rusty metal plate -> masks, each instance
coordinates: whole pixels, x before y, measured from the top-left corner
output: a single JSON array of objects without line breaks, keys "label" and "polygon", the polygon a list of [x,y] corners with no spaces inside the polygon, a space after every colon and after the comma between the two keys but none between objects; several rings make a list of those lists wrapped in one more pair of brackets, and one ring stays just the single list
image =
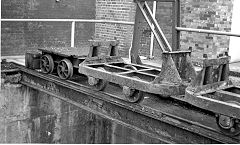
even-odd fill
[{"label": "rusty metal plate", "polygon": [[43,52],[56,54],[62,56],[67,57],[71,56],[78,57],[87,57],[87,56],[89,52],[90,47],[88,46],[79,48],[75,47],[53,47],[39,48],[39,50]]}]

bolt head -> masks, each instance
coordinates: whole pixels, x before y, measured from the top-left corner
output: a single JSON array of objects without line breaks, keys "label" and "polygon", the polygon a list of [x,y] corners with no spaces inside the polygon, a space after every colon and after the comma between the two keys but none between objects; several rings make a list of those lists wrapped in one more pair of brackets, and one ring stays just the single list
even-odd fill
[{"label": "bolt head", "polygon": [[231,129],[229,128],[233,127],[234,122],[233,121],[230,117],[222,115],[220,115],[219,118],[219,124],[222,128],[227,129]]},{"label": "bolt head", "polygon": [[129,97],[133,94],[134,90],[135,89],[131,89],[131,88],[127,86],[123,86],[123,94],[127,97]]},{"label": "bolt head", "polygon": [[231,132],[235,132],[235,128],[232,127],[230,130]]},{"label": "bolt head", "polygon": [[99,81],[100,80],[93,77],[88,77],[88,83],[92,86],[96,85]]},{"label": "bolt head", "polygon": [[207,54],[203,54],[203,58],[208,58],[208,55]]}]

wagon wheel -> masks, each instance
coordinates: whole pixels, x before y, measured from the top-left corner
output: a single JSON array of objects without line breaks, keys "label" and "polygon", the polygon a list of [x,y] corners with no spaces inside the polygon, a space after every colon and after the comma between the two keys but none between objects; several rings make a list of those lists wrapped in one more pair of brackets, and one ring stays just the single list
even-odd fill
[{"label": "wagon wheel", "polygon": [[52,56],[48,54],[44,55],[43,55],[40,60],[40,67],[42,72],[47,74],[48,73],[52,73],[54,69],[54,62]]},{"label": "wagon wheel", "polygon": [[[124,95],[127,100],[128,101],[132,103],[139,102],[143,99],[143,92],[129,87],[127,86],[123,86],[122,89],[122,91]],[[141,79],[135,76],[132,78],[134,78]]]},{"label": "wagon wheel", "polygon": [[[89,75],[88,80],[89,85],[93,86],[95,90],[101,91],[101,90],[105,89],[106,85],[107,87],[108,81],[105,80],[92,77],[91,78]],[[104,71],[105,71],[105,69],[101,67],[97,68],[100,69]]]},{"label": "wagon wheel", "polygon": [[61,79],[67,79],[72,77],[73,75],[73,67],[71,62],[69,61],[71,60],[65,59],[64,59],[60,61],[57,67],[57,71],[58,75]]},{"label": "wagon wheel", "polygon": [[[235,136],[239,134],[240,134],[240,120],[235,118],[230,117],[223,115],[217,115],[216,120],[217,124],[221,131],[223,133],[229,136]],[[227,102],[230,103],[237,105],[240,105],[240,103],[232,101]]]}]

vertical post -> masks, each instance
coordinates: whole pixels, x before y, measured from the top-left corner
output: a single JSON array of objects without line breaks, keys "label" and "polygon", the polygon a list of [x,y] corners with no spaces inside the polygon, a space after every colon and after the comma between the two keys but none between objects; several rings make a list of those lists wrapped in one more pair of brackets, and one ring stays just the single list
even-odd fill
[{"label": "vertical post", "polygon": [[71,26],[71,47],[75,47],[74,46],[75,32],[75,21],[72,21]]},{"label": "vertical post", "polygon": [[142,64],[141,60],[138,54],[138,51],[141,46],[140,41],[142,34],[141,30],[141,26],[143,22],[144,18],[139,7],[136,2],[136,6],[135,19],[134,28],[133,37],[132,46],[130,50],[130,53],[131,63],[140,64]]},{"label": "vertical post", "polygon": [[173,17],[172,21],[173,19],[172,24],[172,45],[173,51],[179,50],[180,48],[180,31],[176,30],[176,27],[180,27],[180,2],[179,0],[175,0],[172,4],[172,11]]},{"label": "vertical post", "polygon": [[[154,36],[153,32],[151,32],[151,36],[150,49],[150,58],[153,58],[153,54],[154,44]],[[154,1],[153,4],[153,16],[155,19],[156,13],[156,1]],[[154,27],[154,26],[153,25],[153,27]]]}]

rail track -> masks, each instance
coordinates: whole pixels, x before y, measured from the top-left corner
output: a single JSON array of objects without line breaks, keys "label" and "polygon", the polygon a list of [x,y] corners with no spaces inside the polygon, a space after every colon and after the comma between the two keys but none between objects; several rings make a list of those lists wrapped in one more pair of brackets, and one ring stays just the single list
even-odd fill
[{"label": "rail track", "polygon": [[228,136],[222,133],[216,123],[216,115],[205,110],[202,110],[189,104],[169,98],[160,98],[156,95],[145,93],[143,95],[143,100],[139,103],[129,103],[122,94],[122,90],[117,86],[111,83],[102,91],[94,90],[88,83],[88,78],[83,75],[75,75],[69,80],[63,80],[54,74],[43,74],[35,70],[28,69],[23,66],[17,64],[13,64],[18,70],[17,72],[21,74],[21,79],[20,83],[27,86],[46,93],[50,95],[77,106],[83,109],[120,123],[144,133],[149,136],[159,139],[166,143],[240,143],[240,136]]}]

